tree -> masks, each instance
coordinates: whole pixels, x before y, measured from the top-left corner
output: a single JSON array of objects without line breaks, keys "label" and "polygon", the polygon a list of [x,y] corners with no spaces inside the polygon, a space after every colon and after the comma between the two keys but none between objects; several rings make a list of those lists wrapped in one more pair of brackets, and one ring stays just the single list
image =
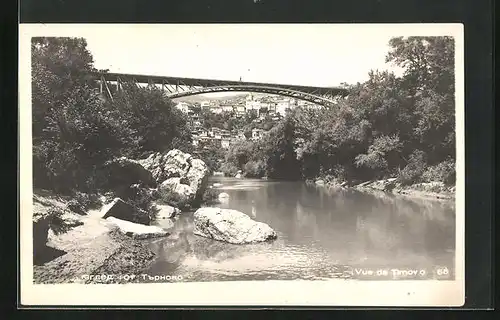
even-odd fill
[{"label": "tree", "polygon": [[31,47],[32,51],[32,79],[33,145],[34,187],[53,187],[61,191],[69,191],[72,187],[83,188],[88,187],[89,181],[97,163],[105,161],[110,157],[113,149],[120,147],[121,127],[114,112],[101,107],[102,101],[99,96],[94,82],[89,78],[88,73],[95,70],[92,57],[86,46],[85,38],[33,38]]},{"label": "tree", "polygon": [[32,85],[34,186],[48,188],[61,192],[72,192],[72,190],[93,191],[104,183],[105,176],[99,174],[99,170],[110,160],[118,156],[140,157],[144,153],[154,151],[165,151],[171,148],[178,148],[189,152],[191,145],[191,137],[185,116],[175,108],[170,100],[163,97],[159,89],[139,88],[131,84],[123,84],[125,90],[116,94],[114,101],[109,101],[99,94],[96,81],[88,74],[94,70],[92,54],[87,50],[85,38],[32,38]]},{"label": "tree", "polygon": [[122,83],[124,90],[117,94],[114,101],[107,101],[108,108],[118,110],[123,122],[129,131],[127,136],[128,142],[125,154],[133,158],[138,157],[147,152],[164,152],[173,148],[177,148],[187,152],[191,151],[192,140],[187,118],[181,111],[177,109],[172,101],[164,97],[160,89],[154,87],[148,88],[138,87],[132,83]]},{"label": "tree", "polygon": [[455,158],[455,117],[454,54],[454,39],[450,37],[400,37],[391,39],[390,43],[391,49],[387,56],[387,61],[392,62],[405,69],[403,80],[407,92],[414,107],[415,124],[412,132],[418,140],[419,148],[428,151],[430,164],[436,163],[447,157]]}]

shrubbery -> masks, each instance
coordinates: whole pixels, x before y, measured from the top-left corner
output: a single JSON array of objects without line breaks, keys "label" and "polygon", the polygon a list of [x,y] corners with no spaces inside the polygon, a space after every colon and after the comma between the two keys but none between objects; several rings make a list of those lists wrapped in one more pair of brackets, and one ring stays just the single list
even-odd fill
[{"label": "shrubbery", "polygon": [[[175,147],[187,152],[191,152],[191,137],[186,118],[180,111],[174,108],[174,104],[163,96],[160,89],[138,87],[133,84],[123,83],[123,90],[119,92],[113,91],[113,99],[99,93],[99,85],[89,74],[95,71],[92,55],[87,49],[86,41],[81,38],[32,38],[32,76],[33,176],[34,187],[49,189],[72,196],[76,191],[95,194],[99,191],[106,192],[106,177],[102,168],[105,163],[114,158],[124,156],[135,158],[150,152],[165,151]],[[122,191],[123,199],[145,210],[149,213],[155,212],[150,203],[151,196],[140,192]],[[73,204],[78,211],[86,210],[89,201],[76,198]]]},{"label": "shrubbery", "polygon": [[410,185],[418,182],[425,169],[426,163],[426,158],[424,153],[420,150],[416,150],[411,154],[407,165],[403,169],[399,171],[397,176],[398,182],[404,185]]},{"label": "shrubbery", "polygon": [[423,181],[428,182],[437,181],[442,182],[448,185],[452,185],[455,184],[456,177],[455,170],[455,162],[449,159],[442,162],[436,165],[428,167],[423,173],[422,176]]},{"label": "shrubbery", "polygon": [[261,160],[251,160],[244,165],[244,168],[245,176],[251,178],[256,178],[265,176],[266,172],[265,169],[265,163]]},{"label": "shrubbery", "polygon": [[218,203],[218,198],[219,192],[213,189],[209,188],[207,188],[204,193],[202,197],[201,204],[205,204],[208,205],[216,203]]},{"label": "shrubbery", "polygon": [[195,199],[193,200],[168,190],[163,190],[158,192],[155,198],[158,202],[178,208],[182,211],[186,211],[194,209],[199,207],[203,204],[212,204],[217,202],[218,196],[218,192],[210,188],[207,188],[200,199]]},{"label": "shrubbery", "polygon": [[188,210],[191,209],[192,201],[192,200],[188,198],[173,192],[171,192],[167,190],[163,190],[158,192],[158,201],[161,203],[172,206],[178,208],[182,211]]},{"label": "shrubbery", "polygon": [[101,206],[103,204],[99,198],[98,194],[94,193],[89,193],[75,192],[68,204],[69,209],[79,214],[85,214],[90,209],[95,209]]}]

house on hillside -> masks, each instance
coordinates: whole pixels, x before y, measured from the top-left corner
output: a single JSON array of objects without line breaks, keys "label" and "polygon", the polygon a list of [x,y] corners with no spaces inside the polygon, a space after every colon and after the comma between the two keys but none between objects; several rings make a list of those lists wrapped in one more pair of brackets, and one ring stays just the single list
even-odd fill
[{"label": "house on hillside", "polygon": [[220,148],[221,146],[221,141],[222,140],[209,137],[199,137],[198,147],[205,148],[212,147],[210,146]]},{"label": "house on hillside", "polygon": [[225,139],[229,139],[231,136],[231,132],[228,130],[221,129],[220,132],[221,137]]},{"label": "house on hillside", "polygon": [[223,113],[221,112],[223,111],[221,107],[217,106],[211,106],[210,109],[211,112],[217,114]]},{"label": "house on hillside", "polygon": [[290,109],[290,102],[287,100],[283,100],[279,102],[278,103],[276,106],[276,113],[283,117],[286,116],[287,111]]},{"label": "house on hillside", "polygon": [[277,104],[273,102],[269,103],[268,104],[268,114],[270,115],[274,115],[276,112],[276,106]]},{"label": "house on hillside", "polygon": [[175,107],[178,109],[182,112],[186,114],[188,114],[190,111],[190,105],[187,103],[183,102],[179,102]]},{"label": "house on hillside", "polygon": [[201,102],[200,106],[202,110],[204,109],[208,109],[210,106],[210,102],[208,101],[204,101],[202,102]]},{"label": "house on hillside", "polygon": [[239,131],[236,136],[236,139],[242,140],[246,140],[246,137],[243,131]]},{"label": "house on hillside", "polygon": [[234,106],[230,104],[224,104],[220,106],[220,107],[223,113],[224,112],[233,112],[234,110]]},{"label": "house on hillside", "polygon": [[207,130],[203,129],[198,133],[198,136],[201,138],[205,138],[209,137],[209,132]]},{"label": "house on hillside", "polygon": [[241,116],[245,115],[246,111],[245,105],[237,105],[236,108],[236,114],[237,116]]},{"label": "house on hillside", "polygon": [[222,138],[224,139],[221,139],[221,147],[224,149],[229,149],[230,145],[230,141],[232,140],[226,138]]},{"label": "house on hillside", "polygon": [[252,134],[251,139],[253,140],[257,140],[261,139],[264,133],[264,130],[256,128],[252,129]]},{"label": "house on hillside", "polygon": [[192,138],[192,143],[194,147],[197,147],[199,145],[200,137],[195,135],[193,135]]}]

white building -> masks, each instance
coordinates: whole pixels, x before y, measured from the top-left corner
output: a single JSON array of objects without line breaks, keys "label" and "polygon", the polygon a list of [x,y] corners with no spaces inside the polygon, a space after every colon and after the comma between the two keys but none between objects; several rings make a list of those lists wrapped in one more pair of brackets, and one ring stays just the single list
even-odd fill
[{"label": "white building", "polygon": [[250,139],[255,140],[259,140],[263,135],[264,131],[261,129],[255,128],[253,129],[252,130],[252,138]]},{"label": "white building", "polygon": [[182,112],[186,114],[189,113],[190,109],[190,105],[187,103],[183,102],[179,102],[176,106],[176,108],[180,110]]},{"label": "white building", "polygon": [[229,149],[230,145],[230,140],[228,139],[221,139],[221,147],[225,149]]},{"label": "white building", "polygon": [[246,109],[244,105],[238,105],[236,108],[236,114],[239,115],[244,115],[246,113]]},{"label": "white building", "polygon": [[276,113],[277,113],[284,117],[285,116],[287,111],[290,109],[290,102],[287,100],[283,100],[279,102],[278,103],[276,106]]},{"label": "white building", "polygon": [[222,111],[225,112],[233,112],[234,110],[234,106],[230,105],[225,105],[221,106]]},{"label": "white building", "polygon": [[205,108],[211,107],[210,106],[210,102],[208,101],[202,101],[200,105],[202,109]]},{"label": "white building", "polygon": [[252,110],[256,110],[258,112],[260,110],[261,104],[259,101],[251,100],[247,100],[245,106],[246,111],[247,113],[251,111]]},{"label": "white building", "polygon": [[193,136],[192,141],[193,146],[197,147],[199,144],[199,142],[200,138],[198,137]]},{"label": "white building", "polygon": [[221,111],[223,111],[221,107],[215,106],[214,106],[210,108],[210,110],[212,113],[219,114],[223,112]]}]

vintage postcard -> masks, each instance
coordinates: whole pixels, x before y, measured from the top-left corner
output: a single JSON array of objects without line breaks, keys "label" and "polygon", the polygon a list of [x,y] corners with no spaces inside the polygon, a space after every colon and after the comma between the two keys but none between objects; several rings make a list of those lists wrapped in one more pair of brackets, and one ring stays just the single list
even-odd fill
[{"label": "vintage postcard", "polygon": [[20,292],[22,305],[101,306],[458,306],[464,305],[464,40],[462,24],[118,24],[21,24],[19,36],[20,210]]}]

